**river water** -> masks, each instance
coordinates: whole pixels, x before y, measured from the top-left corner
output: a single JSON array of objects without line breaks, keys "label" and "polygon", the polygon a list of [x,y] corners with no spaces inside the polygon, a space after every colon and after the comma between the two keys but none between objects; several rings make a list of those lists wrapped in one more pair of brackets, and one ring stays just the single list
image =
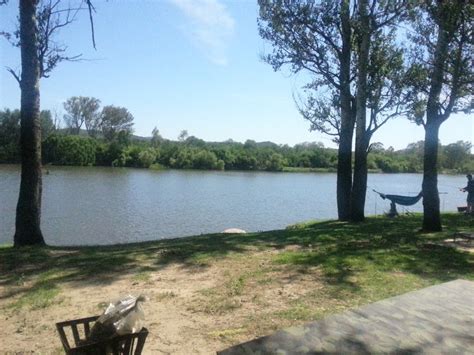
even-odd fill
[{"label": "river water", "polygon": [[[336,195],[336,175],[332,173],[286,173],[191,171],[174,170],[160,171],[119,168],[83,167],[48,167],[50,174],[44,174],[43,191],[42,230],[49,245],[87,245],[125,243],[218,232],[228,228],[240,228],[249,231],[256,231],[283,228],[290,224],[303,221],[337,218]],[[373,189],[386,193],[405,195],[415,195],[420,191],[422,178],[421,174],[369,174],[366,210],[367,215],[380,214],[389,209],[389,202],[383,200],[371,190]],[[12,242],[20,177],[18,165],[0,165],[0,243]],[[458,205],[465,205],[465,195],[458,189],[466,184],[465,176],[439,175],[439,185],[442,211],[455,211]],[[410,207],[408,211],[422,211],[422,201]]]}]

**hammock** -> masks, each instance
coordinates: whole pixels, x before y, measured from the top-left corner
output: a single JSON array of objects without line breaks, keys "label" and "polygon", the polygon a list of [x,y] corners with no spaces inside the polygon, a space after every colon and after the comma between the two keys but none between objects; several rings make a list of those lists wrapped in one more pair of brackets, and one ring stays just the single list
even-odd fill
[{"label": "hammock", "polygon": [[406,196],[396,195],[384,194],[379,192],[375,190],[372,190],[375,192],[380,195],[381,198],[385,200],[386,198],[394,203],[405,206],[410,206],[415,204],[420,200],[422,196],[422,192],[421,192],[416,196]]}]

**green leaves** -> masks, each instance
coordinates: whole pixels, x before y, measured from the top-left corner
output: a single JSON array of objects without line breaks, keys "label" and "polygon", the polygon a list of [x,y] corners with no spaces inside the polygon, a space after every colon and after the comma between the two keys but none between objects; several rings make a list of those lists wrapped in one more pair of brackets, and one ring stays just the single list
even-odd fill
[{"label": "green leaves", "polygon": [[117,139],[124,138],[129,135],[133,132],[133,124],[134,117],[126,108],[109,105],[102,108],[101,119],[101,125],[102,133],[105,138],[110,141]]},{"label": "green leaves", "polygon": [[92,138],[70,135],[62,135],[54,134],[49,137],[46,140],[43,144],[43,159],[46,163],[50,163],[58,165],[69,165],[82,166],[95,165],[96,159],[96,142]]}]

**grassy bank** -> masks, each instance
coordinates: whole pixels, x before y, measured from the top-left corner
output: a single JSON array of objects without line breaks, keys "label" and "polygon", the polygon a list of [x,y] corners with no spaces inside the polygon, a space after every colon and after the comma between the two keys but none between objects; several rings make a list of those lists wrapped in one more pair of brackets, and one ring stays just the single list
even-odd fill
[{"label": "grassy bank", "polygon": [[283,167],[281,171],[283,172],[300,173],[333,173],[337,172],[337,169],[333,168],[315,168],[295,167]]},{"label": "grassy bank", "polygon": [[26,248],[19,250],[6,246],[0,247],[0,308],[8,319],[7,326],[0,330],[0,339],[6,339],[8,334],[15,334],[5,350],[23,350],[59,351],[59,341],[37,342],[42,338],[57,339],[53,322],[99,313],[107,300],[128,293],[149,295],[151,300],[146,306],[151,334],[147,342],[148,349],[184,353],[193,348],[205,353],[287,326],[319,318],[329,314],[430,285],[459,278],[474,280],[474,254],[444,245],[442,241],[457,232],[474,232],[474,222],[472,218],[456,214],[443,215],[444,229],[442,233],[418,234],[421,216],[405,216],[395,219],[369,218],[366,223],[355,225],[333,221],[301,224],[281,230],[241,235],[207,235],[146,243],[101,247],[73,248]]}]

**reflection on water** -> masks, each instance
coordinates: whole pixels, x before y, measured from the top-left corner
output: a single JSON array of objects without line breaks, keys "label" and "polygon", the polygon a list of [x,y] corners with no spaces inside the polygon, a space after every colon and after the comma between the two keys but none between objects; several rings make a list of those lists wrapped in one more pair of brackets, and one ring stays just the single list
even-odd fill
[{"label": "reflection on water", "polygon": [[[243,172],[169,171],[89,167],[49,167],[50,174],[44,174],[42,228],[48,244],[59,245],[107,244],[140,241],[216,232],[233,227],[253,231],[283,228],[290,224],[307,220],[336,218],[337,214],[336,199],[336,174]],[[418,174],[371,174],[369,178],[366,208],[366,214],[379,214],[389,209],[389,202],[381,200],[372,190],[403,195],[416,195],[421,189],[422,176]],[[11,242],[14,231],[14,222],[19,183],[19,166],[0,165],[0,243]],[[439,181],[442,211],[454,211],[458,205],[463,205],[466,196],[457,189],[465,185],[465,176],[451,176],[441,175]],[[409,211],[422,211],[421,201],[414,206],[409,207]]]}]

